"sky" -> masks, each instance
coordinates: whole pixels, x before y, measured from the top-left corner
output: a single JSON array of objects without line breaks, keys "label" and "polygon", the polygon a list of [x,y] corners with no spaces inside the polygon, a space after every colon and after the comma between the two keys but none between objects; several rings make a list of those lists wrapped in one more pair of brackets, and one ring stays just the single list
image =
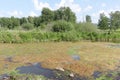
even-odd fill
[{"label": "sky", "polygon": [[104,12],[106,16],[110,17],[109,16],[110,11],[111,12],[120,11],[120,0],[0,0],[0,17],[9,17],[13,16],[18,17],[37,16],[41,15],[41,12],[44,7],[50,8],[51,10],[55,10],[60,8],[61,7],[65,6],[66,7],[70,7],[72,11],[76,14],[77,20],[78,22],[82,21],[81,22],[85,20],[85,16],[88,15],[90,15],[92,19],[93,24],[94,23],[97,23],[99,18],[99,14]]}]

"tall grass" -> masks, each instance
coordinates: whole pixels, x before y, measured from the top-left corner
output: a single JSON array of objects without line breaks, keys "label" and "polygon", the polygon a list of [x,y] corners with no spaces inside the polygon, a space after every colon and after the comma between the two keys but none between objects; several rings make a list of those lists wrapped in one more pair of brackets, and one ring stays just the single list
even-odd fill
[{"label": "tall grass", "polygon": [[72,31],[66,32],[49,32],[33,31],[20,32],[18,31],[19,32],[9,31],[11,32],[7,31],[1,31],[0,34],[0,43],[17,43],[32,42],[39,42],[54,41],[73,41],[88,40],[93,41],[108,42],[116,42],[116,43],[120,42],[120,34],[118,33],[114,33],[110,34],[106,33],[102,33],[90,32],[92,33],[84,32],[85,33],[81,32]]}]

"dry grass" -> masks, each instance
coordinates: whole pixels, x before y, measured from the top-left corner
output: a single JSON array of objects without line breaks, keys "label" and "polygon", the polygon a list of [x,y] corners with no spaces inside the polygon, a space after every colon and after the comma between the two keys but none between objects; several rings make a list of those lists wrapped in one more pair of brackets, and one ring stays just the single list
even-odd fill
[{"label": "dry grass", "polygon": [[[96,43],[88,42],[74,42],[76,43],[68,42],[47,42],[45,43],[34,43],[16,44],[0,44],[0,73],[3,73],[12,69],[15,69],[17,66],[24,65],[27,63],[40,62],[42,63],[42,66],[53,69],[57,67],[62,67],[66,69],[68,69],[80,74],[81,75],[85,75],[89,76],[96,70],[100,70],[104,71],[110,69],[110,70],[115,69],[116,65],[119,63],[120,59],[120,48],[111,48],[107,45],[114,43],[110,43],[94,42]],[[69,52],[72,48],[74,53],[80,55],[80,61],[74,61],[71,56],[71,52],[70,54]],[[16,61],[13,63],[5,61],[5,58],[9,56],[12,56],[14,61]],[[8,65],[8,69],[6,69],[3,67],[7,64]]]}]

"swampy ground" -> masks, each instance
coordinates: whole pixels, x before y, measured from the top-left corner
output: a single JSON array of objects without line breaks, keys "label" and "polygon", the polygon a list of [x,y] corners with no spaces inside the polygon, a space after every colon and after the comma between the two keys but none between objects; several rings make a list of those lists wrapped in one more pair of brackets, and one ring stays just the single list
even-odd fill
[{"label": "swampy ground", "polygon": [[[42,42],[40,43],[33,43],[15,44],[6,44],[0,43],[0,74],[3,74],[15,69],[18,67],[27,65],[29,64],[38,62],[41,63],[42,67],[52,69],[54,69],[58,67],[66,69],[74,72],[82,76],[90,76],[96,71],[104,72],[105,71],[112,70],[116,69],[117,66],[119,66],[120,60],[120,47],[118,43],[113,43],[95,42]],[[74,59],[73,56],[76,56],[76,54],[79,59]]]}]

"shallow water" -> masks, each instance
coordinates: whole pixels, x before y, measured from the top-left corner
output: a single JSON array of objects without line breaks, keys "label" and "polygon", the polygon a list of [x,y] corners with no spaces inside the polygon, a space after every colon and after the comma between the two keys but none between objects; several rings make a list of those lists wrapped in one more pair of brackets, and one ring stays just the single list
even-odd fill
[{"label": "shallow water", "polygon": [[80,60],[80,56],[78,55],[72,55],[72,59],[75,60]]},{"label": "shallow water", "polygon": [[19,73],[24,74],[22,73],[26,74],[29,74],[42,75],[48,78],[56,77],[54,75],[56,74],[52,71],[54,70],[44,68],[39,64],[41,63],[35,63],[33,64],[28,66],[24,66],[16,68],[17,71],[18,69]]},{"label": "shallow water", "polygon": [[24,66],[16,68],[17,71],[18,69],[19,73],[24,74],[30,74],[41,75],[49,79],[56,80],[88,80],[86,78],[82,77],[77,74],[74,73],[74,76],[75,77],[70,77],[70,73],[73,73],[73,72],[67,70],[63,71],[58,70],[54,69],[53,70],[51,69],[44,68],[39,64],[41,63],[36,63],[26,66]]}]

